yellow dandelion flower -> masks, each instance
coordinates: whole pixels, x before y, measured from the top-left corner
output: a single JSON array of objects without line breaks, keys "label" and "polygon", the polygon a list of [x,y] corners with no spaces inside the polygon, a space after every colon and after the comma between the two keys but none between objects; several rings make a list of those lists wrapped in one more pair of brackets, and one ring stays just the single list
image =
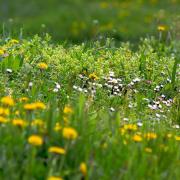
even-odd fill
[{"label": "yellow dandelion flower", "polygon": [[145,152],[150,153],[152,153],[152,149],[148,147],[146,147],[145,150]]},{"label": "yellow dandelion flower", "polygon": [[157,138],[157,134],[150,132],[147,133],[143,136],[148,140],[156,139]]},{"label": "yellow dandelion flower", "polygon": [[17,115],[17,116],[21,113],[18,111],[19,110],[15,111],[15,115]]},{"label": "yellow dandelion flower", "polygon": [[36,126],[43,127],[45,125],[43,120],[39,119],[34,119],[31,124],[31,126]]},{"label": "yellow dandelion flower", "polygon": [[36,109],[36,105],[33,103],[29,104],[25,104],[24,106],[24,109],[27,110],[31,111]]},{"label": "yellow dandelion flower", "polygon": [[18,101],[22,102],[26,102],[30,99],[26,97],[22,97],[18,99],[20,100]]},{"label": "yellow dandelion flower", "polygon": [[83,175],[84,176],[88,175],[87,174],[87,166],[85,162],[82,162],[80,165],[79,170],[80,168],[80,171]]},{"label": "yellow dandelion flower", "polygon": [[5,118],[1,116],[0,117],[0,124],[3,124],[8,122],[9,121]]},{"label": "yellow dandelion flower", "polygon": [[39,62],[41,63],[37,63],[39,64],[37,65],[39,69],[44,70],[45,70],[49,67],[48,66],[46,63],[42,62]]},{"label": "yellow dandelion flower", "polygon": [[125,134],[126,130],[123,128],[121,128],[119,129],[122,136]]},{"label": "yellow dandelion flower", "polygon": [[95,73],[91,73],[89,76],[89,78],[93,80],[97,80],[98,78],[98,77]]},{"label": "yellow dandelion flower", "polygon": [[136,131],[137,129],[137,125],[133,124],[126,124],[125,126],[124,124],[124,129],[127,130],[132,131]]},{"label": "yellow dandelion flower", "polygon": [[47,179],[50,180],[63,180],[61,177],[57,176],[51,176]]},{"label": "yellow dandelion flower", "polygon": [[37,102],[35,103],[36,109],[46,109],[46,105],[44,103],[40,102]]},{"label": "yellow dandelion flower", "polygon": [[158,31],[165,31],[166,30],[166,26],[162,25],[160,25],[157,27]]},{"label": "yellow dandelion flower", "polygon": [[180,136],[175,136],[175,140],[178,141],[180,141]]},{"label": "yellow dandelion flower", "polygon": [[137,142],[141,142],[143,140],[141,135],[136,135],[138,134],[135,135],[132,137],[133,141]]},{"label": "yellow dandelion flower", "polygon": [[12,119],[12,124],[15,126],[21,127],[21,128],[26,126],[26,122],[24,120],[20,119],[14,119],[13,121]]},{"label": "yellow dandelion flower", "polygon": [[13,98],[9,97],[11,96],[8,96],[1,98],[1,103],[8,106],[14,106],[15,102],[14,102]]},{"label": "yellow dandelion flower", "polygon": [[8,108],[4,108],[0,107],[0,115],[3,116],[8,116],[9,114],[10,113]]},{"label": "yellow dandelion flower", "polygon": [[54,130],[54,131],[59,132],[62,128],[62,127],[58,121],[55,125]]},{"label": "yellow dandelion flower", "polygon": [[34,146],[41,146],[43,144],[43,140],[41,136],[37,135],[31,135],[28,139],[28,143]]},{"label": "yellow dandelion flower", "polygon": [[53,146],[49,148],[48,151],[48,152],[58,154],[62,154],[62,155],[66,154],[66,150],[63,148],[55,146]]},{"label": "yellow dandelion flower", "polygon": [[73,128],[69,127],[65,127],[64,129],[63,127],[63,131],[62,134],[63,132],[63,137],[67,139],[76,139],[78,135],[77,131]]},{"label": "yellow dandelion flower", "polygon": [[36,103],[25,104],[24,107],[25,110],[29,110],[30,111],[38,109],[45,109],[46,107],[44,103],[40,102],[36,102]]},{"label": "yellow dandelion flower", "polygon": [[73,109],[69,106],[65,106],[64,111],[63,109],[64,114],[72,114],[73,113]]}]

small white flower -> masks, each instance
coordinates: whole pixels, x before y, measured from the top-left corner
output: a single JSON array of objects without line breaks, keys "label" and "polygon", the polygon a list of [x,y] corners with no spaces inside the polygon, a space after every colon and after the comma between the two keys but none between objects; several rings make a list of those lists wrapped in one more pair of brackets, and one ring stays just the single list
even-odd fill
[{"label": "small white flower", "polygon": [[117,84],[118,83],[117,79],[113,79],[112,82],[112,83]]},{"label": "small white flower", "polygon": [[84,91],[83,90],[83,89],[79,87],[78,90],[80,92]]},{"label": "small white flower", "polygon": [[87,93],[88,92],[87,89],[84,89],[84,93]]},{"label": "small white flower", "polygon": [[134,81],[132,82],[136,83],[141,81],[141,79],[140,78],[136,78],[132,80]]},{"label": "small white flower", "polygon": [[29,87],[32,87],[33,85],[33,83],[31,82],[29,82]]},{"label": "small white flower", "polygon": [[157,113],[156,112],[156,117],[159,118],[161,117],[161,115]]},{"label": "small white flower", "polygon": [[53,89],[53,92],[57,93],[59,90],[60,89],[57,88]]},{"label": "small white flower", "polygon": [[163,98],[167,97],[163,94],[160,96]]},{"label": "small white flower", "polygon": [[142,122],[138,122],[137,125],[137,126],[142,127],[143,125],[143,123]]},{"label": "small white flower", "polygon": [[171,79],[168,78],[167,81],[169,83],[171,83]]},{"label": "small white flower", "polygon": [[54,83],[56,84],[56,88],[59,89],[61,88],[60,84],[58,83]]},{"label": "small white flower", "polygon": [[122,79],[118,78],[117,80],[118,82],[122,82]]},{"label": "small white flower", "polygon": [[115,92],[112,94],[116,95],[119,93]]},{"label": "small white flower", "polygon": [[134,82],[132,82],[128,85],[133,86],[134,84]]},{"label": "small white flower", "polygon": [[12,73],[12,69],[6,69],[6,72],[11,73]]},{"label": "small white flower", "polygon": [[148,104],[148,107],[153,110],[157,110],[158,108],[156,104],[152,105]]},{"label": "small white flower", "polygon": [[110,109],[111,112],[114,112],[115,110],[112,106]]},{"label": "small white flower", "polygon": [[129,119],[127,118],[123,118],[124,121],[129,121]]},{"label": "small white flower", "polygon": [[77,86],[73,85],[73,89],[77,90],[79,88]]},{"label": "small white flower", "polygon": [[178,129],[180,128],[180,126],[176,124],[176,125],[173,126],[173,128]]}]

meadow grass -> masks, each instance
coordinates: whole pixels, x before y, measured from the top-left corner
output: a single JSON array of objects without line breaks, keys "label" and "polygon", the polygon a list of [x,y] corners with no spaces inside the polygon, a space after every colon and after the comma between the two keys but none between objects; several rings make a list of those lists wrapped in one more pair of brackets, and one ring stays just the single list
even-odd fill
[{"label": "meadow grass", "polygon": [[171,42],[167,44],[153,38],[142,40],[137,50],[133,51],[129,43],[124,43],[119,47],[115,47],[113,41],[107,40],[104,44],[99,41],[91,44],[73,45],[69,46],[52,44],[48,35],[44,38],[36,37],[29,40],[24,39],[20,40],[5,38],[0,40],[0,155],[0,179],[49,179],[53,180],[68,179],[110,179],[114,180],[121,179],[180,179],[180,125],[179,70],[179,43]]}]

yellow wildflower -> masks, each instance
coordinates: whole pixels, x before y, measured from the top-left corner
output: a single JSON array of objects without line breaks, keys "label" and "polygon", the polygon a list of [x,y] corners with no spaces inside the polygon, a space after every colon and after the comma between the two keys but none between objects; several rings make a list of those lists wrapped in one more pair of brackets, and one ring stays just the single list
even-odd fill
[{"label": "yellow wildflower", "polygon": [[45,109],[46,107],[44,103],[40,102],[36,102],[36,103],[25,104],[24,107],[25,110],[29,110],[30,111],[38,109]]},{"label": "yellow wildflower", "polygon": [[66,154],[66,150],[63,148],[55,146],[53,146],[49,148],[48,151],[48,152],[53,153],[60,154],[64,154],[62,155]]},{"label": "yellow wildflower", "polygon": [[145,150],[145,152],[150,153],[152,153],[152,149],[148,147],[146,147]]},{"label": "yellow wildflower", "polygon": [[29,110],[29,111],[37,109],[36,108],[36,107],[34,103],[30,103],[32,104],[25,104],[24,107],[25,110]]},{"label": "yellow wildflower", "polygon": [[156,139],[157,138],[157,134],[150,132],[148,133],[147,133],[143,136],[146,138],[148,139],[146,140]]},{"label": "yellow wildflower", "polygon": [[8,108],[4,108],[0,107],[0,115],[4,116],[8,116],[9,114],[9,109]]},{"label": "yellow wildflower", "polygon": [[43,127],[44,125],[44,124],[43,120],[39,119],[34,119],[31,124],[32,126],[36,126]]},{"label": "yellow wildflower", "polygon": [[124,128],[121,128],[119,129],[122,136],[124,135],[126,131],[125,130]]},{"label": "yellow wildflower", "polygon": [[50,180],[64,180],[60,177],[56,176],[51,176],[47,179]]},{"label": "yellow wildflower", "polygon": [[2,123],[3,124],[8,122],[9,121],[5,118],[1,116],[0,117],[0,125]]},{"label": "yellow wildflower", "polygon": [[136,131],[137,129],[137,125],[133,124],[128,124],[124,125],[124,127],[125,130]]},{"label": "yellow wildflower", "polygon": [[15,112],[15,116],[16,114],[18,116],[20,113],[17,109]]},{"label": "yellow wildflower", "polygon": [[1,98],[1,103],[8,106],[14,106],[15,102],[14,101],[10,96],[6,96],[6,97]]},{"label": "yellow wildflower", "polygon": [[172,134],[170,133],[168,133],[167,136],[167,138],[172,138]]},{"label": "yellow wildflower", "polygon": [[48,66],[46,63],[42,62],[39,62],[41,63],[37,63],[39,64],[37,65],[39,69],[44,70],[45,70],[49,67]]},{"label": "yellow wildflower", "polygon": [[167,28],[163,25],[160,25],[157,27],[158,31],[165,31],[166,29]]},{"label": "yellow wildflower", "polygon": [[4,54],[6,52],[2,49],[0,49],[0,56]]},{"label": "yellow wildflower", "polygon": [[180,136],[175,136],[175,140],[178,141],[180,141]]},{"label": "yellow wildflower", "polygon": [[87,174],[87,166],[85,162],[83,162],[81,163],[79,168],[81,172],[83,175],[84,176],[88,175]]},{"label": "yellow wildflower", "polygon": [[55,125],[54,130],[54,131],[58,132],[59,131],[63,128],[62,127],[58,121]]},{"label": "yellow wildflower", "polygon": [[65,125],[68,125],[69,124],[69,120],[68,117],[64,116],[63,115],[63,120]]},{"label": "yellow wildflower", "polygon": [[46,107],[44,103],[41,102],[37,102],[35,103],[36,109],[46,109]]},{"label": "yellow wildflower", "polygon": [[89,76],[89,78],[93,80],[97,80],[98,78],[98,77],[95,73],[91,73]]},{"label": "yellow wildflower", "polygon": [[143,140],[142,137],[142,136],[135,134],[137,135],[134,135],[132,139],[133,139],[133,141],[137,142],[141,142]]},{"label": "yellow wildflower", "polygon": [[30,99],[26,97],[22,97],[18,99],[20,100],[18,101],[22,102],[26,102]]},{"label": "yellow wildflower", "polygon": [[21,127],[21,128],[25,126],[26,126],[26,122],[24,120],[20,119],[14,119],[12,122],[13,125],[16,126]]},{"label": "yellow wildflower", "polygon": [[31,135],[28,139],[28,143],[35,146],[41,146],[43,144],[43,140],[41,136],[37,135]]},{"label": "yellow wildflower", "polygon": [[9,43],[14,44],[18,44],[19,42],[19,41],[15,39],[11,39],[9,42]]},{"label": "yellow wildflower", "polygon": [[73,112],[72,108],[69,106],[65,106],[64,111],[63,109],[64,114],[72,114]]},{"label": "yellow wildflower", "polygon": [[69,127],[65,127],[64,129],[63,127],[63,137],[67,139],[76,139],[78,135],[77,131],[73,128]]}]

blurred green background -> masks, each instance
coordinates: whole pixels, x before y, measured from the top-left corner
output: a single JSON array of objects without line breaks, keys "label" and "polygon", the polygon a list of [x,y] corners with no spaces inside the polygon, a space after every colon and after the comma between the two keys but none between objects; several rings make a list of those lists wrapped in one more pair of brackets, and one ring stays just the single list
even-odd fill
[{"label": "blurred green background", "polygon": [[169,29],[176,27],[179,22],[178,17],[180,14],[180,0],[108,0],[104,1],[98,0],[0,0],[0,18],[1,34],[4,33],[20,34],[20,29],[23,29],[23,36],[30,37],[35,34],[39,34],[41,35],[46,32],[50,33],[54,40],[57,41],[67,40],[73,42],[80,42],[94,39],[98,37],[111,37],[117,40],[128,41],[136,41],[141,37],[155,35],[157,34],[157,25],[165,25]]}]

